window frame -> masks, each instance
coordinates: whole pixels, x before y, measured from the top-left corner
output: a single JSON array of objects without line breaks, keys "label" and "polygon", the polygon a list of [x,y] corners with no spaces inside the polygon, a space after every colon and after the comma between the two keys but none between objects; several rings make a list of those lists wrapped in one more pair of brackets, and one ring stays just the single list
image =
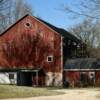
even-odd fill
[{"label": "window frame", "polygon": [[[51,56],[47,56],[47,62],[53,62],[54,58],[53,55],[49,55]],[[50,57],[51,60],[49,60]]]},{"label": "window frame", "polygon": [[15,74],[13,73],[9,73],[9,79],[14,79],[15,78]]}]

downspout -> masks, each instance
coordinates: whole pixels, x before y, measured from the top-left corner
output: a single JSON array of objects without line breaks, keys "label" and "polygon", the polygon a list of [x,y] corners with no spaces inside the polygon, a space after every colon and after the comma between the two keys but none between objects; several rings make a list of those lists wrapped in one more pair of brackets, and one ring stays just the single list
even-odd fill
[{"label": "downspout", "polygon": [[40,71],[36,71],[36,85],[38,88],[38,72]]},{"label": "downspout", "polygon": [[63,37],[61,35],[61,67],[62,79],[62,87],[63,85]]}]

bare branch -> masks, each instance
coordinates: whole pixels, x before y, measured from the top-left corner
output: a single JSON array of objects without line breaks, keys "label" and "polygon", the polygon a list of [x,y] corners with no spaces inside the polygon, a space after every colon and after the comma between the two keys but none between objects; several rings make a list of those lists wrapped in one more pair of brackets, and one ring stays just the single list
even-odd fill
[{"label": "bare branch", "polygon": [[100,1],[98,0],[84,0],[86,1],[82,0],[79,0],[79,2],[76,2],[72,4],[71,3],[69,8],[69,4],[65,4],[67,5],[63,7],[63,9],[66,13],[67,11],[67,15],[69,13],[73,14],[73,17],[75,15],[87,17],[94,19],[100,20]]},{"label": "bare branch", "polygon": [[65,8],[65,11],[68,12],[72,13],[83,16],[89,17],[95,19],[100,19],[99,17],[95,17],[90,15],[81,13],[77,11],[71,10],[73,9]]}]

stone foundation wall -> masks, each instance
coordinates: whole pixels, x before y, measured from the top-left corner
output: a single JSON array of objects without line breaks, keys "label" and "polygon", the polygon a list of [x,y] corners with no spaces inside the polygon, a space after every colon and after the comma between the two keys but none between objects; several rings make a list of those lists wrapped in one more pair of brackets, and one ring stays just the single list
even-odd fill
[{"label": "stone foundation wall", "polygon": [[62,86],[62,73],[58,72],[50,72],[46,73],[46,86]]}]

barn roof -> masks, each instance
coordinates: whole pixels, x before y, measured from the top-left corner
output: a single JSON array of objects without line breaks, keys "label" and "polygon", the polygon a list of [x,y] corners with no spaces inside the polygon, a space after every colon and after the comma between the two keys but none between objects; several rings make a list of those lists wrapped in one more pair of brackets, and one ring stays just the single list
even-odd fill
[{"label": "barn roof", "polygon": [[100,69],[100,67],[97,63],[97,60],[94,58],[79,58],[75,59],[67,60],[66,65],[65,63],[64,69],[66,70],[69,69],[67,70],[72,69]]},{"label": "barn roof", "polygon": [[[33,16],[33,18],[35,18],[43,23],[58,33],[62,35],[60,36],[64,36],[62,37],[67,38],[71,40],[76,42],[80,42],[80,40],[70,33],[65,30],[61,28],[56,27],[53,25],[39,18]],[[15,25],[25,18],[26,17],[31,15],[26,14],[28,15],[26,15],[17,21],[15,22],[17,23],[15,23],[8,28],[1,34],[0,35],[1,36],[7,32],[7,31],[13,27],[15,26],[13,25]]]},{"label": "barn roof", "polygon": [[36,18],[40,21],[42,22],[54,30],[59,33],[65,38],[67,38],[71,40],[76,42],[80,42],[80,40],[76,37],[64,29],[56,27],[53,25],[39,18],[35,17]]}]

